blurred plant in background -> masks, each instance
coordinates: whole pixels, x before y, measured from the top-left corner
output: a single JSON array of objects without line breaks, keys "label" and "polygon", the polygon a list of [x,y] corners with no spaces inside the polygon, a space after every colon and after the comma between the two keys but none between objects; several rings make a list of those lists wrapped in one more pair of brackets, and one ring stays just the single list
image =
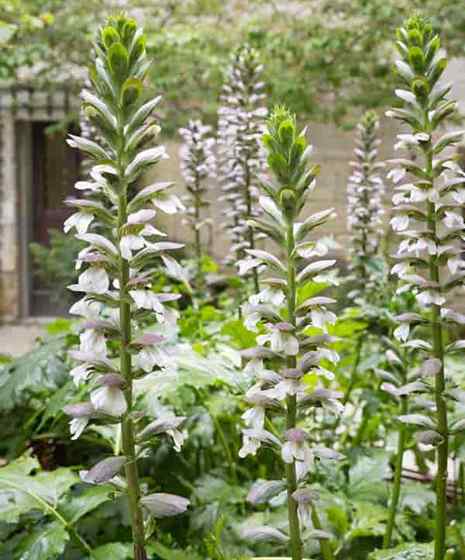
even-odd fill
[{"label": "blurred plant in background", "polygon": [[180,154],[181,158],[181,169],[188,194],[185,199],[187,209],[185,220],[194,236],[194,247],[197,270],[197,282],[202,283],[202,263],[203,257],[206,253],[204,244],[202,240],[202,230],[208,229],[211,225],[213,219],[207,215],[207,210],[210,204],[206,195],[208,188],[207,180],[216,176],[216,159],[213,151],[215,140],[210,135],[212,131],[211,127],[203,125],[201,121],[189,121],[187,127],[179,130],[184,142],[181,148]]},{"label": "blurred plant in background", "polygon": [[[230,204],[230,208],[226,210],[227,226],[233,242],[227,260],[231,264],[243,257],[247,249],[254,249],[256,245],[256,234],[246,221],[256,217],[262,212],[258,204],[258,175],[264,171],[265,157],[260,141],[267,112],[264,102],[265,98],[262,76],[263,67],[259,60],[259,53],[248,45],[244,45],[235,52],[231,66],[228,71],[226,82],[222,90],[222,105],[219,110],[219,127],[221,155],[221,178],[225,201]],[[254,291],[259,292],[258,274],[255,268],[252,272]]]}]

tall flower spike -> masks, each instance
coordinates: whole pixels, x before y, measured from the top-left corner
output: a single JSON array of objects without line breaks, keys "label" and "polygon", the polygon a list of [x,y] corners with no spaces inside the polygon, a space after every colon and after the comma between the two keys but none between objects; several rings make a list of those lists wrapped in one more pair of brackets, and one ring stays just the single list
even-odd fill
[{"label": "tall flower spike", "polygon": [[358,295],[362,289],[365,293],[375,282],[373,260],[377,255],[382,231],[383,201],[384,187],[380,172],[384,167],[384,163],[377,161],[379,141],[377,137],[379,126],[379,120],[375,112],[367,110],[358,126],[358,132],[355,151],[354,149],[355,159],[351,164],[353,171],[349,179],[347,191],[347,203],[348,229],[351,236],[351,268],[358,290],[352,295]]},{"label": "tall flower spike", "polygon": [[[265,155],[260,142],[264,129],[267,110],[263,105],[265,97],[263,92],[264,86],[261,76],[263,69],[257,51],[246,44],[236,51],[222,94],[222,105],[219,112],[219,142],[222,160],[222,175],[221,179],[224,197],[229,203],[228,216],[230,220],[228,226],[232,240],[231,253],[227,260],[232,263],[242,256],[247,248],[254,249],[256,240],[253,229],[247,226],[247,219],[258,215],[260,210],[257,204],[258,196],[257,175],[263,171],[265,166]],[[259,291],[257,271],[253,270],[254,290]]]},{"label": "tall flower spike", "polygon": [[205,198],[207,180],[215,175],[216,161],[213,151],[214,139],[210,137],[211,127],[203,125],[201,121],[196,120],[189,122],[187,127],[179,130],[184,142],[180,150],[181,162],[181,169],[188,194],[186,198],[187,206],[187,212],[186,221],[193,233],[194,237],[195,254],[197,261],[197,277],[200,282],[202,275],[202,257],[204,253],[202,245],[201,230],[211,224],[211,220],[204,214],[210,203]]},{"label": "tall flower spike", "polygon": [[[308,394],[303,378],[308,372],[319,377],[332,375],[320,365],[323,359],[336,363],[338,355],[326,346],[333,341],[327,333],[327,326],[335,322],[336,316],[326,308],[335,301],[325,296],[314,297],[300,302],[298,294],[308,282],[323,276],[336,262],[331,259],[320,259],[327,251],[323,243],[308,240],[309,233],[335,215],[332,210],[320,212],[304,219],[300,218],[308,196],[313,191],[319,168],[310,162],[311,147],[306,141],[305,132],[298,133],[294,116],[286,108],[276,107],[268,122],[268,129],[263,137],[272,177],[263,179],[259,202],[264,214],[263,218],[249,220],[248,225],[261,232],[277,246],[277,255],[285,254],[283,261],[274,254],[263,250],[247,249],[249,258],[244,264],[249,268],[265,268],[272,276],[260,280],[265,288],[249,300],[242,308],[247,327],[257,330],[260,323],[262,332],[257,338],[258,348],[248,351],[246,356],[251,358],[246,369],[256,376],[256,382],[246,394],[246,400],[250,407],[243,417],[247,427],[244,431],[244,444],[239,455],[255,454],[262,443],[271,445],[284,461],[288,503],[290,552],[293,560],[302,560],[302,529],[310,518],[316,531],[322,530],[314,499],[307,499],[308,493],[304,484],[312,471],[314,457],[337,458],[337,453],[325,448],[312,446],[309,433],[299,427],[299,413],[305,413],[308,407],[321,406],[340,413],[341,406],[337,400],[341,395],[320,385],[313,394]],[[266,414],[272,411],[284,415],[287,429],[280,438],[264,430]],[[330,560],[332,556],[330,544],[322,538],[320,544],[324,560]],[[308,327],[312,327],[312,336],[306,335]],[[272,488],[279,492],[280,484],[274,484]],[[269,358],[268,368],[263,364]]]},{"label": "tall flower spike", "polygon": [[[76,187],[84,196],[67,201],[78,210],[64,227],[77,230],[77,237],[88,244],[78,256],[77,268],[82,270],[77,284],[69,287],[74,291],[84,293],[84,297],[71,308],[70,312],[86,319],[80,338],[80,347],[70,353],[79,363],[71,373],[76,383],[87,383],[91,391],[90,402],[69,406],[66,410],[72,418],[71,427],[75,438],[95,419],[121,426],[123,456],[117,461],[100,463],[85,474],[85,481],[95,483],[109,480],[124,467],[132,526],[135,560],[146,560],[143,514],[135,442],[139,438],[133,420],[134,416],[133,379],[145,373],[139,365],[142,353],[160,344],[164,338],[157,334],[144,332],[148,322],[175,320],[176,313],[165,304],[178,296],[170,294],[157,294],[152,291],[150,281],[155,266],[162,267],[167,258],[164,253],[183,246],[160,239],[166,235],[153,225],[157,211],[173,213],[182,207],[181,202],[169,191],[171,183],[155,183],[139,190],[136,185],[143,172],[167,156],[163,146],[153,146],[159,129],[151,116],[160,99],[145,99],[143,82],[149,66],[145,49],[145,37],[135,21],[122,15],[110,19],[100,31],[95,46],[95,64],[91,71],[91,87],[82,91],[83,109],[97,134],[93,138],[70,136],[68,143],[84,152],[93,162],[88,179],[77,183]],[[145,420],[141,418],[137,425],[142,431]],[[175,443],[178,447],[181,441],[178,436]],[[168,435],[175,432],[166,429]]]},{"label": "tall flower spike", "polygon": [[391,222],[393,229],[402,237],[397,254],[398,262],[392,271],[399,276],[403,286],[399,289],[414,291],[422,313],[421,321],[429,325],[429,329],[412,329],[408,319],[402,331],[406,346],[419,348],[426,355],[422,369],[426,384],[434,399],[434,406],[424,410],[423,414],[404,417],[402,421],[426,428],[434,434],[437,451],[435,542],[435,560],[442,560],[445,556],[445,533],[447,524],[446,499],[448,448],[449,434],[454,432],[454,425],[448,424],[448,409],[452,404],[450,397],[451,381],[445,379],[444,362],[445,354],[462,347],[462,342],[445,346],[445,331],[448,323],[465,324],[465,318],[448,307],[447,301],[452,290],[463,285],[465,273],[460,244],[464,236],[463,208],[465,200],[465,176],[453,159],[450,149],[463,138],[463,131],[440,134],[439,129],[456,110],[456,102],[446,99],[451,87],[439,81],[448,62],[440,48],[440,37],[433,32],[431,24],[421,17],[412,17],[397,33],[397,46],[401,57],[396,63],[398,76],[403,88],[395,90],[403,108],[392,109],[387,114],[406,124],[411,129],[409,133],[399,135],[398,149],[407,148],[418,156],[414,162],[408,158],[393,160],[394,168],[389,175],[397,185],[394,196],[395,216]]}]

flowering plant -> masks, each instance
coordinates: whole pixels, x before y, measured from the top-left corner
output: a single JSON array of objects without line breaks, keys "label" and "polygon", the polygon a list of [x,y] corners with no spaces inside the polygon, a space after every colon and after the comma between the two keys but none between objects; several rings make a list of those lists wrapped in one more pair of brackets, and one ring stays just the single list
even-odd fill
[{"label": "flowering plant", "polygon": [[[247,219],[258,215],[261,210],[257,203],[258,195],[257,174],[264,170],[265,156],[260,140],[263,133],[267,110],[263,105],[265,97],[263,90],[265,85],[261,77],[263,69],[257,51],[246,44],[237,50],[228,73],[227,82],[223,87],[218,127],[219,135],[218,141],[221,164],[220,168],[224,199],[230,205],[227,211],[228,225],[232,241],[231,252],[227,260],[233,263],[244,255],[244,250],[248,248],[255,249],[256,235],[253,229],[247,225]],[[257,271],[252,270],[255,292],[259,290]]]},{"label": "flowering plant", "polygon": [[[138,182],[145,171],[167,156],[164,147],[152,145],[160,129],[152,115],[160,98],[146,99],[143,82],[149,66],[145,49],[145,37],[135,21],[122,15],[110,19],[100,31],[95,46],[95,65],[90,69],[91,87],[82,91],[83,107],[90,122],[98,134],[96,138],[70,136],[69,144],[85,153],[93,162],[88,179],[77,183],[75,188],[83,195],[67,202],[78,210],[66,221],[65,228],[76,230],[76,237],[88,244],[79,254],[76,266],[81,271],[78,282],[69,288],[85,296],[71,307],[70,313],[85,318],[79,348],[69,353],[79,364],[70,372],[76,384],[86,383],[90,389],[90,401],[68,405],[65,410],[72,418],[70,425],[73,438],[78,438],[89,423],[117,424],[121,434],[122,454],[104,459],[82,474],[83,481],[94,484],[111,481],[118,491],[127,492],[132,524],[135,559],[146,559],[143,509],[157,518],[186,511],[189,502],[181,497],[162,494],[141,495],[137,463],[153,436],[166,435],[172,439],[178,451],[183,441],[181,429],[184,418],[174,416],[158,418],[148,423],[135,409],[134,381],[157,367],[157,349],[164,337],[146,327],[155,320],[162,324],[176,321],[176,311],[165,305],[179,296],[167,293],[157,294],[151,290],[151,278],[156,271],[175,262],[168,252],[183,246],[163,239],[167,236],[153,224],[158,211],[174,214],[183,207],[177,197],[170,193],[171,182],[154,183],[139,190]],[[117,476],[124,469],[125,481]]]},{"label": "flowering plant", "polygon": [[395,91],[403,106],[387,113],[410,127],[410,133],[399,135],[398,149],[408,148],[417,156],[414,160],[406,158],[393,160],[390,175],[396,186],[393,202],[396,213],[390,224],[401,238],[396,257],[398,261],[392,271],[401,281],[400,291],[413,291],[421,313],[399,316],[401,323],[395,334],[407,348],[417,348],[425,357],[419,373],[423,399],[418,399],[419,413],[400,416],[401,421],[419,428],[418,439],[425,444],[436,446],[437,454],[435,540],[435,560],[444,559],[446,551],[445,537],[447,522],[447,489],[449,437],[463,428],[463,421],[450,422],[448,416],[453,401],[461,397],[445,374],[445,356],[464,347],[464,341],[446,344],[445,330],[448,324],[465,324],[465,317],[449,307],[450,296],[457,287],[463,286],[465,272],[461,242],[464,238],[463,206],[465,201],[465,176],[450,153],[450,148],[463,138],[463,131],[440,134],[438,129],[456,110],[456,102],[446,99],[451,87],[439,82],[448,62],[440,48],[440,37],[433,32],[432,24],[420,17],[412,17],[399,29],[397,45],[401,57],[396,63],[398,76],[403,87]]},{"label": "flowering plant", "polygon": [[376,286],[377,275],[373,260],[378,254],[380,240],[382,233],[383,202],[384,186],[380,172],[384,167],[384,163],[377,161],[379,141],[377,137],[379,126],[379,120],[375,112],[367,110],[358,126],[358,135],[354,152],[355,159],[351,164],[353,171],[349,179],[347,191],[347,213],[348,227],[351,237],[350,253],[351,257],[351,269],[357,285],[357,289],[353,295],[357,295],[362,291],[366,294]]},{"label": "flowering plant", "polygon": [[[286,480],[260,481],[253,486],[248,498],[251,503],[264,503],[285,489],[288,503],[289,535],[267,527],[248,529],[246,537],[251,538],[269,538],[283,542],[290,541],[289,547],[293,560],[302,560],[303,535],[319,539],[324,560],[332,558],[331,546],[326,540],[331,537],[322,529],[316,506],[316,495],[307,485],[308,475],[312,473],[315,459],[336,459],[338,453],[317,443],[309,412],[318,406],[339,414],[341,407],[337,399],[342,395],[326,387],[334,375],[323,366],[323,361],[336,363],[338,356],[328,345],[334,340],[327,333],[328,325],[334,324],[337,316],[326,307],[336,302],[329,297],[319,296],[301,300],[299,294],[309,281],[320,279],[336,262],[332,259],[324,259],[328,249],[323,242],[308,240],[308,234],[334,216],[332,209],[300,218],[308,196],[314,189],[319,167],[310,163],[311,146],[307,143],[305,130],[298,134],[294,116],[285,108],[277,107],[269,119],[263,142],[267,151],[271,177],[262,179],[259,203],[265,216],[247,221],[249,226],[264,233],[284,255],[283,261],[270,251],[247,249],[248,258],[240,265],[247,270],[263,266],[271,275],[260,280],[265,288],[243,305],[243,313],[247,328],[261,332],[257,338],[258,346],[244,352],[248,362],[245,371],[254,376],[255,382],[245,395],[249,408],[243,416],[246,426],[243,432],[243,446],[239,453],[241,457],[256,453],[263,444],[271,446],[282,459]],[[285,416],[285,430],[280,434],[270,419],[277,415]],[[306,378],[316,378],[317,382],[311,392],[306,383]]]},{"label": "flowering plant", "polygon": [[186,214],[186,221],[193,233],[194,239],[195,254],[197,262],[197,278],[200,282],[202,278],[202,258],[204,253],[201,236],[201,230],[206,226],[211,224],[211,220],[203,214],[210,204],[205,198],[207,179],[215,176],[216,161],[213,149],[215,142],[213,138],[208,136],[211,132],[211,127],[204,125],[200,120],[191,120],[187,126],[179,130],[184,142],[180,150],[181,162],[181,169],[188,194],[186,198],[187,209]]}]

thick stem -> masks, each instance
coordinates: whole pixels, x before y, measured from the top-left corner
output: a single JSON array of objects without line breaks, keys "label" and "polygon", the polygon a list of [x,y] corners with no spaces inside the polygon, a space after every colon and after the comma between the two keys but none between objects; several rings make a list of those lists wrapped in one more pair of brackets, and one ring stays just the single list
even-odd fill
[{"label": "thick stem", "polygon": [[[441,309],[439,305],[433,305],[431,315],[433,346],[433,355],[441,364],[440,370],[435,377],[435,399],[437,414],[437,431],[442,436],[442,440],[437,449],[436,501],[435,528],[435,545],[434,560],[443,560],[446,552],[447,500],[448,456],[448,432],[447,407],[445,395],[444,349],[443,332],[440,313]],[[428,229],[432,239],[437,243],[435,205],[428,201]],[[435,283],[440,284],[440,273],[435,254],[429,257],[429,266],[430,280]],[[427,173],[433,188],[434,183],[433,160],[433,153],[431,145],[426,153]]]},{"label": "thick stem", "polygon": [[[125,467],[125,472],[134,546],[134,560],[146,560],[144,527],[142,510],[139,502],[140,498],[140,489],[137,468],[132,415],[133,398],[131,354],[129,348],[131,341],[131,321],[130,306],[128,298],[129,263],[120,256],[119,264],[120,300],[120,332],[121,336],[120,359],[120,372],[126,383],[125,393],[128,409],[122,420],[122,442],[123,452],[127,460]],[[121,229],[127,220],[127,198],[126,188],[123,188],[119,198],[118,215],[119,236],[121,236]]]},{"label": "thick stem", "polygon": [[[392,543],[392,538],[400,495],[401,488],[402,472],[403,459],[405,450],[407,430],[405,424],[401,423],[399,428],[397,450],[394,479],[387,526],[383,544],[383,548],[390,548]],[[407,397],[401,397],[401,403],[400,410],[402,416],[408,413],[408,404]]]},{"label": "thick stem", "polygon": [[[291,464],[286,464],[288,515],[290,539],[290,548],[292,560],[302,560],[302,544],[298,512],[298,503],[293,499],[292,494],[297,490],[297,478],[295,461]],[[289,322],[295,327],[296,323],[295,308],[296,310],[296,272],[294,252],[295,240],[294,241],[293,221],[289,218],[287,232],[287,256],[288,278],[287,295],[288,317]],[[287,429],[292,429],[296,427],[297,413],[297,404],[295,395],[288,395],[286,401],[286,425]],[[287,360],[287,366],[290,368],[296,368],[296,358],[290,355]]]}]

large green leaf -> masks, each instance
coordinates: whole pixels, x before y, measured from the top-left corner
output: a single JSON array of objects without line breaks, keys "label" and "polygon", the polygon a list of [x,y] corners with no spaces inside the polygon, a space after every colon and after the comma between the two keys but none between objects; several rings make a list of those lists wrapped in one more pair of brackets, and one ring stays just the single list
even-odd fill
[{"label": "large green leaf", "polygon": [[435,494],[433,490],[421,483],[403,483],[401,490],[401,496],[400,503],[403,508],[408,508],[416,514],[420,515],[424,513],[427,507],[435,502]]},{"label": "large green leaf", "polygon": [[369,556],[369,560],[433,560],[433,547],[429,544],[405,544],[407,545],[402,545],[396,548],[385,551],[375,551]]},{"label": "large green leaf", "polygon": [[190,550],[188,551],[175,550],[166,547],[159,543],[150,546],[151,552],[153,551],[157,556],[155,556],[156,559],[165,560],[186,560],[186,556],[191,560],[201,560],[201,558]]},{"label": "large green leaf", "polygon": [[349,482],[348,493],[351,498],[358,500],[366,500],[371,502],[383,499],[387,494],[387,485],[384,481],[389,473],[389,462],[388,455],[382,451],[372,456],[365,456],[360,458],[355,465],[350,468],[349,473]]},{"label": "large green leaf", "polygon": [[63,353],[65,346],[65,337],[53,337],[37,348],[6,365],[0,369],[0,411],[7,411],[25,402],[32,396],[55,390],[68,380],[68,367],[63,360]]},{"label": "large green leaf", "polygon": [[70,497],[69,500],[60,506],[60,511],[69,522],[73,524],[85,515],[110,499],[110,495],[112,491],[111,486],[101,485],[96,486],[87,486],[82,492],[75,496]]},{"label": "large green leaf", "polygon": [[226,336],[229,336],[233,345],[238,348],[241,349],[249,348],[255,346],[256,342],[256,334],[246,329],[242,321],[240,320],[232,320],[225,323],[222,328],[221,333]]},{"label": "large green leaf", "polygon": [[57,558],[64,550],[69,539],[69,535],[61,523],[56,521],[43,526],[37,526],[28,534],[26,538],[22,540],[18,548],[19,555],[17,556],[18,560],[49,560]]},{"label": "large green leaf", "polygon": [[354,539],[364,537],[371,537],[375,536],[380,537],[384,535],[386,527],[386,522],[388,518],[388,510],[382,506],[364,501],[365,502],[358,502],[354,504],[354,516],[350,531],[349,532],[349,538]]},{"label": "large green leaf", "polygon": [[60,468],[54,471],[41,471],[39,463],[31,457],[22,457],[0,469],[0,504],[4,507],[0,508],[0,520],[11,523],[17,522],[20,515],[31,510],[40,510],[47,514],[51,513],[55,510],[62,495],[66,493],[72,485],[79,481],[77,475],[68,468]]},{"label": "large green leaf", "polygon": [[131,558],[133,550],[132,544],[114,543],[108,543],[93,550],[92,556],[92,560],[126,560]]}]

